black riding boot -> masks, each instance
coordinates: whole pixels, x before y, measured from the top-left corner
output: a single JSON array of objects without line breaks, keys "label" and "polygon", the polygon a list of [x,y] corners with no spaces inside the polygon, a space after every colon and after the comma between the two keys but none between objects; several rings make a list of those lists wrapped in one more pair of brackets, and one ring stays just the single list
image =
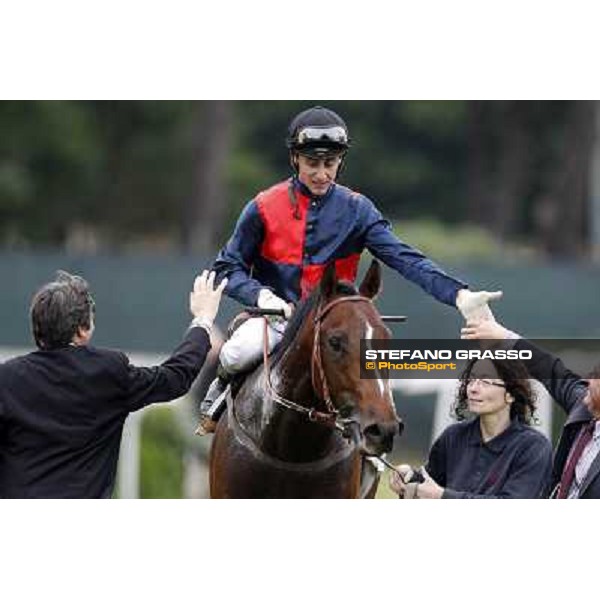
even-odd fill
[{"label": "black riding boot", "polygon": [[197,428],[194,434],[202,436],[214,432],[216,428],[218,420],[226,408],[226,392],[231,381],[231,375],[224,370],[221,365],[219,365],[216,377],[210,385],[208,390],[200,406],[200,420]]}]

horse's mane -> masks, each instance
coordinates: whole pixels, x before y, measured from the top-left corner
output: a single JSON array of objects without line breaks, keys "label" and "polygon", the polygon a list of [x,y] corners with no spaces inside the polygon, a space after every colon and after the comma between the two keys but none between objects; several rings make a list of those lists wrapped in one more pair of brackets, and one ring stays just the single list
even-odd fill
[{"label": "horse's mane", "polygon": [[[273,367],[278,362],[295,339],[299,331],[304,324],[308,315],[316,306],[320,297],[318,285],[309,296],[297,305],[288,324],[282,339],[277,345],[273,351],[271,358]],[[335,296],[347,296],[356,295],[359,293],[356,287],[347,282],[338,281],[336,283]]]}]

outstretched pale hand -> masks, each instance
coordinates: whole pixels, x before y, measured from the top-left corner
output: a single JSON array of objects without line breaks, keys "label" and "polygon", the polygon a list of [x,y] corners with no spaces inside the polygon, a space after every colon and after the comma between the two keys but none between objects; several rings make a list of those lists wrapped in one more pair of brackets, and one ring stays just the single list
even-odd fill
[{"label": "outstretched pale hand", "polygon": [[190,310],[194,317],[201,319],[212,324],[217,314],[222,294],[227,284],[227,278],[224,278],[216,288],[214,286],[215,272],[204,270],[201,275],[195,278],[193,290],[190,294]]},{"label": "outstretched pale hand", "polygon": [[511,332],[496,321],[484,320],[482,321],[470,321],[461,330],[461,339],[472,340],[504,340],[511,337]]},{"label": "outstretched pale hand", "polygon": [[488,305],[489,301],[498,299],[502,297],[503,291],[497,291],[493,292],[483,291],[473,292],[467,289],[462,289],[457,293],[456,305],[459,310],[467,322],[478,322],[487,320],[494,321],[494,316]]}]

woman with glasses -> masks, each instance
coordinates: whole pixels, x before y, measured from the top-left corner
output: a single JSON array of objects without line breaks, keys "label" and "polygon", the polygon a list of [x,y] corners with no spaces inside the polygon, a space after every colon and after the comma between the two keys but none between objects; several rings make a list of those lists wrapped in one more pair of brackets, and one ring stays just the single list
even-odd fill
[{"label": "woman with glasses", "polygon": [[552,458],[551,444],[543,435],[530,426],[534,418],[535,404],[528,373],[521,362],[510,360],[493,360],[485,359],[470,362],[462,375],[454,410],[458,423],[448,427],[434,443],[430,451],[426,466],[420,470],[422,482],[404,483],[412,478],[412,469],[406,465],[398,466],[399,473],[392,473],[389,486],[402,498],[456,499],[461,498],[540,498],[546,493],[551,472]]}]

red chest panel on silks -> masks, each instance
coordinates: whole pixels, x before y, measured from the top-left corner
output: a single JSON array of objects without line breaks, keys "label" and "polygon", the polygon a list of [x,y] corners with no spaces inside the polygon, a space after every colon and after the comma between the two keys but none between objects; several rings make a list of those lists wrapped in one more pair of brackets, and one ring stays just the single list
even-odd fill
[{"label": "red chest panel on silks", "polygon": [[[301,299],[306,298],[319,283],[323,275],[326,265],[320,264],[315,264],[311,265],[305,265],[303,268],[301,282]],[[335,262],[337,279],[353,283],[355,282],[357,274],[360,255],[357,253],[344,258],[338,259]]]},{"label": "red chest panel on silks", "polygon": [[[310,199],[296,189],[295,194],[297,206],[293,204],[290,197],[289,180],[277,184],[257,196],[256,202],[260,216],[264,226],[264,238],[260,251],[263,258],[278,264],[294,265],[299,268],[301,298],[305,299],[320,282],[327,263],[331,260],[331,256],[319,256],[320,263],[304,264],[304,250],[306,242],[306,222]],[[356,280],[360,254],[356,253],[335,260],[337,278],[352,283]],[[320,249],[312,249],[318,253]]]},{"label": "red chest panel on silks", "polygon": [[303,251],[305,240],[306,218],[309,200],[306,196],[296,191],[297,209],[292,204],[289,193],[289,181],[284,181],[261,193],[256,199],[257,207],[264,225],[265,234],[261,249],[261,254],[264,258],[277,263],[291,264],[301,266],[303,259]]}]

